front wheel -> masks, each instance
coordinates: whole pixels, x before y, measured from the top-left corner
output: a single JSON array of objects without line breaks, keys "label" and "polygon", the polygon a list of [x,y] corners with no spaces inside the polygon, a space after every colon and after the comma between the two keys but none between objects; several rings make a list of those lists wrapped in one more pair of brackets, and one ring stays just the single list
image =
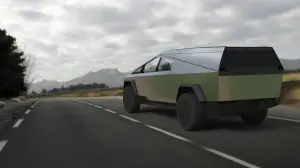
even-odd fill
[{"label": "front wheel", "polygon": [[247,125],[258,125],[264,121],[267,116],[268,112],[268,109],[264,109],[264,110],[255,111],[255,112],[247,114],[241,115],[242,118]]},{"label": "front wheel", "polygon": [[125,110],[129,113],[135,113],[139,111],[140,107],[140,103],[138,97],[138,96],[135,92],[132,86],[131,85],[124,87],[123,96],[123,102]]}]

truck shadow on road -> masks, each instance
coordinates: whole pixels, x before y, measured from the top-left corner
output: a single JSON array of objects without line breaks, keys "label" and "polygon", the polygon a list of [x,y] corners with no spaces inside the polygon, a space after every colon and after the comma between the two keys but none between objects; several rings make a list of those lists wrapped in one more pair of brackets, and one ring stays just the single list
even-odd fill
[{"label": "truck shadow on road", "polygon": [[[220,117],[218,116],[211,116],[206,118],[206,121],[204,127],[198,131],[208,131],[212,130],[225,129],[235,131],[265,131],[270,130],[289,129],[293,127],[299,127],[300,129],[300,124],[298,123],[294,123],[292,122],[279,120],[266,118],[266,120],[261,124],[257,126],[251,126],[245,125],[241,117],[237,116]],[[176,120],[176,113],[175,109],[168,109],[153,107],[145,107],[141,108],[140,113],[152,113],[158,115],[164,116],[172,120]]]}]

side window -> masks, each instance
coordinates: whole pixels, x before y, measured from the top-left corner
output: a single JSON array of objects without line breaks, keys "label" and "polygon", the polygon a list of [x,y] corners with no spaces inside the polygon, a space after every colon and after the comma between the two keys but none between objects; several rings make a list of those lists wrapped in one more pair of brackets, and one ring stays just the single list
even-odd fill
[{"label": "side window", "polygon": [[171,61],[168,60],[164,58],[162,58],[158,67],[158,71],[170,71],[171,69]]},{"label": "side window", "polygon": [[134,74],[142,73],[143,66],[139,68],[132,73]]},{"label": "side window", "polygon": [[144,71],[145,73],[150,72],[155,72],[156,70],[156,68],[160,59],[161,58],[156,58],[154,59],[146,64],[145,63]]}]

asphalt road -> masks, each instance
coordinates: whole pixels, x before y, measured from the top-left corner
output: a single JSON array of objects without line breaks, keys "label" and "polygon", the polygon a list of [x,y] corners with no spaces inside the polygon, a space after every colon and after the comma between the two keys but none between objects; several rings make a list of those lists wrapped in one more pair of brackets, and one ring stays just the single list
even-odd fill
[{"label": "asphalt road", "polygon": [[[210,124],[204,130],[193,132],[183,131],[177,123],[174,111],[148,107],[143,107],[142,112],[137,114],[128,114],[124,111],[121,99],[109,98],[105,99],[80,99],[72,100],[60,99],[44,100],[39,102],[27,111],[24,117],[16,122],[10,129],[0,134],[0,168],[48,168],[70,167],[74,168],[125,167],[185,167],[230,168],[235,167],[296,168],[300,168],[300,110],[284,107],[275,108],[270,111],[270,117],[262,125],[255,127],[245,126],[240,118],[216,118],[210,119]],[[284,119],[291,118],[291,120]]]}]

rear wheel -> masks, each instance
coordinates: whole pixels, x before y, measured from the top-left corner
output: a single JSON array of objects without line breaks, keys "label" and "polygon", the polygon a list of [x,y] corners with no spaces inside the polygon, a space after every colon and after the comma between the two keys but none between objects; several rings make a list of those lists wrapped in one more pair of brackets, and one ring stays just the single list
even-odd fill
[{"label": "rear wheel", "polygon": [[186,130],[190,131],[198,129],[202,126],[204,119],[204,110],[203,106],[202,106],[194,93],[183,93],[179,98],[176,105],[177,114],[177,118],[183,129]]},{"label": "rear wheel", "polygon": [[135,92],[132,86],[130,85],[129,85],[125,87],[123,93],[123,102],[125,110],[129,113],[135,113],[139,111],[140,107],[140,103],[138,97],[138,96]]},{"label": "rear wheel", "polygon": [[255,112],[247,114],[241,115],[242,118],[247,125],[258,125],[264,121],[267,116],[268,112],[268,109],[264,109],[264,110],[255,111]]}]

